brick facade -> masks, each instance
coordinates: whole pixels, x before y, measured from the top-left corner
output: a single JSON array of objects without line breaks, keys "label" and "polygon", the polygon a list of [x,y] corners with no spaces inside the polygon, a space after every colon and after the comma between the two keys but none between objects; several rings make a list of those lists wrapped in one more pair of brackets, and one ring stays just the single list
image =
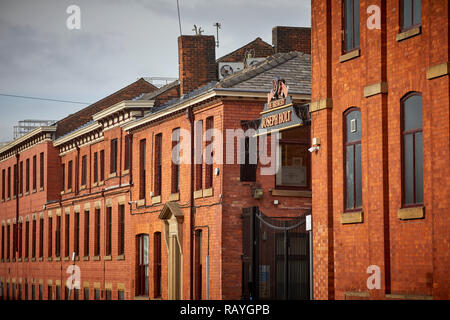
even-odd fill
[{"label": "brick facade", "polygon": [[[217,69],[214,54],[214,36],[183,36],[179,38],[180,82],[155,90],[138,81],[136,86],[120,92],[120,96],[105,98],[100,107],[84,109],[79,113],[59,122],[55,140],[44,143],[49,148],[48,177],[44,188],[50,195],[41,197],[19,213],[31,220],[44,218],[42,259],[17,262],[3,260],[0,264],[0,280],[4,284],[14,279],[29,283],[43,283],[43,299],[47,299],[49,286],[54,300],[57,286],[61,287],[61,298],[64,297],[65,282],[70,275],[65,272],[70,265],[76,239],[75,217],[79,215],[79,250],[75,263],[81,270],[80,299],[84,298],[84,288],[89,288],[89,299],[94,299],[95,290],[100,290],[100,299],[105,299],[108,290],[112,290],[112,299],[117,299],[120,291],[126,299],[193,299],[197,294],[197,272],[191,266],[191,254],[195,253],[191,233],[202,230],[200,261],[202,265],[200,298],[207,299],[206,257],[209,256],[209,299],[240,299],[242,291],[242,209],[259,205],[267,216],[297,216],[311,207],[311,192],[307,191],[300,196],[284,195],[273,196],[275,176],[261,176],[258,171],[255,182],[240,182],[240,164],[215,163],[212,169],[218,169],[218,175],[212,174],[212,186],[207,186],[207,166],[203,163],[200,187],[193,189],[191,182],[198,174],[198,167],[188,164],[180,164],[179,192],[172,193],[172,132],[175,127],[191,131],[190,110],[194,124],[201,120],[205,132],[208,118],[213,117],[212,126],[223,132],[227,129],[242,129],[241,121],[258,119],[267,99],[265,94],[241,93],[236,96],[209,98],[191,104],[189,108],[180,109],[135,128],[126,126],[142,118],[153,108],[164,111],[164,104],[217,79]],[[141,235],[148,235],[148,296],[139,291],[138,254],[138,240]],[[173,257],[171,236],[175,231],[180,246],[179,267],[179,297],[171,290]],[[161,195],[156,194],[156,135],[162,135],[161,154]],[[155,242],[156,233],[161,234],[161,297],[156,291],[157,272]],[[119,211],[122,205],[125,213],[125,254],[119,254]],[[140,196],[141,175],[140,142],[146,140],[145,165],[145,195]],[[0,206],[2,222],[16,215],[10,200]],[[125,138],[132,135],[129,170],[125,168]],[[106,253],[109,222],[105,219],[110,209],[112,214],[111,233],[111,254]],[[111,170],[112,143],[117,138],[117,171]],[[85,213],[89,212],[89,252],[85,253]],[[61,222],[60,255],[56,255],[56,231],[59,218]],[[97,241],[96,211],[100,212],[99,253],[95,252]],[[256,186],[263,189],[264,197],[258,200],[253,198],[251,191]],[[48,254],[50,217],[52,221],[52,253]],[[72,187],[68,186],[68,162],[72,163]],[[104,151],[104,179],[100,174],[101,152]],[[1,162],[1,168],[13,165],[14,157]],[[149,100],[129,101],[143,92]],[[95,170],[95,153],[97,157],[98,180],[94,182]],[[37,223],[36,238],[39,249],[40,224]],[[66,224],[69,220],[68,248],[66,244]],[[40,150],[39,145],[31,147],[30,152],[36,153]],[[309,94],[302,94],[302,104],[309,99]],[[84,156],[87,164],[85,172],[82,165]],[[214,139],[215,148],[222,141]],[[81,181],[86,171],[86,185]],[[225,138],[222,147],[226,153]],[[279,199],[278,206],[272,202]]]},{"label": "brick facade", "polygon": [[[422,2],[422,17],[420,31],[411,37],[401,33],[399,26],[399,1],[361,1],[360,15],[361,21],[360,48],[346,55],[342,48],[342,18],[341,1],[328,1],[312,1],[312,99],[315,109],[312,115],[312,136],[321,138],[320,151],[313,154],[313,176],[314,294],[315,299],[341,299],[352,298],[391,299],[399,296],[407,299],[417,297],[439,299],[449,299],[448,267],[449,263],[448,236],[449,184],[449,82],[448,71],[441,76],[427,79],[431,67],[449,62],[448,31],[449,12],[448,1]],[[397,212],[402,208],[401,121],[401,98],[411,91],[421,92],[423,99],[423,181],[425,215],[423,219],[400,220]],[[363,223],[342,224],[341,220],[344,214],[344,202],[343,113],[352,105],[361,109]],[[366,28],[367,7],[374,4],[381,8],[381,29]],[[381,271],[381,289],[369,290],[365,282],[370,275],[366,271],[370,265],[378,265]]]}]

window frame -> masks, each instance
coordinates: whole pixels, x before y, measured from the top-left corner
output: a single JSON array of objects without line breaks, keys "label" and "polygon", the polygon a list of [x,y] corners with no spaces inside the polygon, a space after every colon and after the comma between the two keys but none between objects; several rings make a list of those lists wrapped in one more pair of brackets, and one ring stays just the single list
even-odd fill
[{"label": "window frame", "polygon": [[118,149],[118,140],[119,139],[115,138],[111,140],[110,145],[110,174],[117,173],[117,167]]},{"label": "window frame", "polygon": [[105,252],[105,256],[112,256],[112,207],[106,207],[106,217],[105,224],[106,222],[105,229],[106,235]]},{"label": "window frame", "polygon": [[82,169],[81,180],[81,185],[82,187],[87,185],[87,155],[83,155],[82,158],[82,166],[81,171]]},{"label": "window frame", "polygon": [[[179,127],[172,129],[172,152],[173,154],[174,150],[178,153],[177,155],[178,159],[178,163],[173,162],[172,153],[171,155],[171,192],[172,194],[179,193],[180,189],[180,145],[179,147],[180,140],[180,136],[181,132]],[[176,150],[174,149],[177,148]]]},{"label": "window frame", "polygon": [[94,239],[94,256],[100,256],[100,244],[101,236],[100,238],[101,228],[101,212],[100,208],[96,208],[94,212],[94,224],[95,222],[94,234],[95,238]]},{"label": "window frame", "polygon": [[97,184],[99,182],[98,169],[98,152],[94,152],[93,167],[93,174],[94,184]]},{"label": "window frame", "polygon": [[53,218],[54,217],[50,216],[48,218],[48,242],[47,253],[49,258],[51,258],[53,255],[53,245],[52,247],[53,238],[52,240],[53,234],[52,236],[53,230]]},{"label": "window frame", "polygon": [[[359,44],[357,47],[355,44],[355,38],[356,40],[355,33],[355,10],[354,5],[355,1],[361,1],[359,0],[348,0],[349,1],[353,1],[352,20],[352,35],[353,39],[352,48],[348,49],[347,48],[346,32],[347,28],[346,5],[347,0],[343,0],[342,1],[342,53],[344,54],[357,50],[359,50],[361,46],[361,13],[359,13],[358,20],[359,26],[360,24],[358,38],[359,36]],[[360,12],[361,10],[361,3],[360,5]]]},{"label": "window frame", "polygon": [[[349,107],[343,114],[343,165],[344,193],[343,200],[344,212],[357,212],[362,210],[363,206],[363,199],[362,180],[361,183],[361,207],[356,207],[356,183],[354,183],[353,193],[353,208],[347,208],[347,171],[346,169],[347,155],[346,151],[348,146],[353,145],[353,170],[354,182],[356,181],[356,165],[355,167],[356,159],[355,152],[357,143],[361,145],[361,157],[362,155],[362,116],[361,109],[357,107]],[[360,115],[361,123],[361,139],[357,141],[347,142],[347,115],[354,111],[359,111]],[[362,179],[362,157],[361,159],[361,181]]]},{"label": "window frame", "polygon": [[400,32],[406,32],[406,31],[420,27],[422,24],[422,3],[420,6],[420,14],[421,12],[420,21],[418,24],[414,24],[414,6],[415,0],[411,0],[411,25],[409,25],[405,27],[404,24],[404,4],[405,0],[399,0],[399,9],[400,7],[399,14],[399,26]]},{"label": "window frame", "polygon": [[125,148],[124,153],[125,151],[124,158],[124,169],[125,171],[130,169],[131,163],[131,159],[132,141],[132,136],[131,134],[127,134],[126,136],[125,134]]},{"label": "window frame", "polygon": [[[293,186],[277,185],[277,173],[274,174],[274,183],[275,189],[284,190],[299,190],[310,191],[312,190],[311,169],[311,154],[309,151],[307,155],[308,155],[307,176],[307,186]],[[281,137],[279,141],[279,149],[284,144],[294,144],[298,146],[306,146],[307,150],[310,146],[311,142],[311,132],[312,131],[308,130],[308,137],[301,139],[283,139],[282,136],[283,132],[281,132]],[[281,155],[280,153],[280,161],[282,161]],[[296,128],[290,129],[295,130]]]},{"label": "window frame", "polygon": [[30,158],[26,159],[26,188],[25,192],[28,193],[30,192]]},{"label": "window frame", "polygon": [[100,150],[100,182],[106,181],[105,180],[105,156],[104,149],[102,150]]},{"label": "window frame", "polygon": [[145,199],[146,195],[146,139],[141,139],[139,142],[139,199]]},{"label": "window frame", "polygon": [[120,204],[118,208],[118,255],[124,255],[125,253],[125,206],[124,204]]},{"label": "window frame", "polygon": [[84,213],[84,256],[87,257],[89,256],[89,240],[90,224],[89,226],[90,220],[90,212],[89,210],[85,210]]},{"label": "window frame", "polygon": [[32,190],[35,191],[36,191],[37,187],[37,157],[35,154],[33,157],[33,164],[32,162],[33,168],[32,185]]},{"label": "window frame", "polygon": [[70,257],[70,214],[65,214],[65,257]]},{"label": "window frame", "polygon": [[44,254],[44,217],[41,217],[39,223],[39,258],[43,258]]},{"label": "window frame", "polygon": [[74,245],[73,252],[75,252],[75,256],[77,257],[79,256],[79,252],[80,226],[80,213],[78,212],[74,212]]},{"label": "window frame", "polygon": [[4,169],[2,169],[2,201],[5,201],[6,191],[6,170]]},{"label": "window frame", "polygon": [[[214,151],[213,147],[214,141],[214,135],[208,130],[213,130],[214,128],[214,116],[210,116],[206,118],[205,123],[205,134],[207,135],[207,139],[205,142],[205,151],[210,145],[211,147],[211,165],[206,162],[205,163],[205,180],[204,184],[206,189],[211,188],[212,188],[213,184],[213,175]],[[208,157],[208,155],[205,156]]]},{"label": "window frame", "polygon": [[[415,150],[415,135],[418,133],[422,133],[422,138],[423,140],[423,95],[419,92],[410,92],[404,95],[400,101],[401,123],[401,189],[401,204],[402,208],[409,208],[420,207],[424,206],[425,199],[421,202],[416,202],[416,176],[415,171],[416,167],[415,158],[416,153]],[[405,204],[406,193],[405,190],[405,141],[405,136],[412,134],[413,138],[413,179],[413,204]],[[405,111],[404,113],[405,106],[405,102],[413,96],[420,96],[422,99],[422,103],[421,107],[422,111],[422,125],[421,129],[416,129],[405,131]],[[424,186],[422,180],[422,197],[424,198]],[[423,156],[423,147],[424,145],[422,140],[422,158]],[[422,178],[423,176],[423,162],[422,164]]]},{"label": "window frame", "polygon": [[43,189],[44,187],[45,181],[44,164],[44,152],[41,152],[40,155],[40,188]]},{"label": "window frame", "polygon": [[73,161],[71,160],[68,162],[68,166],[67,171],[68,169],[67,176],[67,190],[72,190],[73,184]]},{"label": "window frame", "polygon": [[195,168],[194,183],[195,186],[194,191],[198,191],[203,189],[203,120],[199,120],[194,123],[195,128],[194,133],[194,164]]},{"label": "window frame", "polygon": [[163,140],[162,142],[163,137],[161,132],[155,135],[155,147],[154,168],[154,185],[153,196],[160,196],[162,192],[162,158]]}]

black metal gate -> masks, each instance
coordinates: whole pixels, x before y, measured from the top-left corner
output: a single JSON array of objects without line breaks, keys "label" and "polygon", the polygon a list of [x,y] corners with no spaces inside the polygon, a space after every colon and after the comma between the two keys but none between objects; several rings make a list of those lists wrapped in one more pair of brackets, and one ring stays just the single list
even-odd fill
[{"label": "black metal gate", "polygon": [[300,217],[269,217],[265,215],[256,207],[243,209],[243,227],[242,286],[242,299],[275,300],[295,300],[310,299],[310,232],[306,231],[305,226],[306,215],[310,214],[310,210]]}]

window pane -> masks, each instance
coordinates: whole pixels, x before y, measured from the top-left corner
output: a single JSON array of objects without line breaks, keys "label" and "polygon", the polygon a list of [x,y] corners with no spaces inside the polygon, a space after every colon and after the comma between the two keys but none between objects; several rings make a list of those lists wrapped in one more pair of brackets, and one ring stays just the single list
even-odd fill
[{"label": "window pane", "polygon": [[347,51],[353,48],[353,0],[346,0],[345,3],[345,40],[346,48],[345,48]]},{"label": "window pane", "polygon": [[288,186],[299,186],[306,187],[308,184],[307,168],[308,164],[308,153],[306,145],[296,144],[281,144],[280,147],[281,166],[277,173],[277,185]]},{"label": "window pane", "polygon": [[354,171],[354,163],[353,161],[354,157],[354,153],[353,155],[354,150],[353,146],[347,146],[346,151],[346,208],[351,210],[354,206],[354,175],[353,177]]},{"label": "window pane", "polygon": [[423,149],[422,136],[422,132],[420,132],[415,135],[415,187],[416,203],[423,203]]},{"label": "window pane", "polygon": [[412,25],[412,0],[403,0],[403,13],[402,11],[403,17],[403,28],[408,27]]},{"label": "window pane", "polygon": [[413,20],[413,24],[416,25],[420,24],[421,22],[421,0],[414,0]]},{"label": "window pane", "polygon": [[414,95],[407,99],[404,103],[404,130],[422,129],[422,97],[418,95]]},{"label": "window pane", "polygon": [[413,135],[405,135],[404,140],[404,196],[405,204],[411,204],[414,202],[413,193],[413,173],[414,175],[413,168]]},{"label": "window pane", "polygon": [[358,48],[360,45],[360,2],[359,0],[355,0],[354,3],[354,48]]},{"label": "window pane", "polygon": [[143,259],[143,263],[144,265],[148,265],[148,247],[149,237],[148,235],[144,235],[143,240],[143,255],[144,255]]},{"label": "window pane", "polygon": [[362,207],[362,183],[361,162],[361,144],[356,144],[355,146],[355,193],[356,197],[355,202],[355,206],[358,208]]},{"label": "window pane", "polygon": [[359,110],[354,110],[347,114],[346,119],[346,128],[347,134],[346,141],[349,142],[360,141],[361,139],[361,114]]}]

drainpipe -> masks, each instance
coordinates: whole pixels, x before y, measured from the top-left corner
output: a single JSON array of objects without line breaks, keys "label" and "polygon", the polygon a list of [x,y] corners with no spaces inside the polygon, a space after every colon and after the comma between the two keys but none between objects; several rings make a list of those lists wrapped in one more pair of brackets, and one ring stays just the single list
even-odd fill
[{"label": "drainpipe", "polygon": [[190,253],[190,300],[194,299],[193,298],[193,238],[194,214],[195,210],[194,205],[194,167],[195,169],[194,162],[194,152],[193,148],[194,144],[194,117],[193,110],[192,106],[187,109],[187,113],[186,115],[190,123],[191,147],[191,162],[190,169],[191,167],[190,180],[190,215],[189,219],[190,223],[189,228]]}]

